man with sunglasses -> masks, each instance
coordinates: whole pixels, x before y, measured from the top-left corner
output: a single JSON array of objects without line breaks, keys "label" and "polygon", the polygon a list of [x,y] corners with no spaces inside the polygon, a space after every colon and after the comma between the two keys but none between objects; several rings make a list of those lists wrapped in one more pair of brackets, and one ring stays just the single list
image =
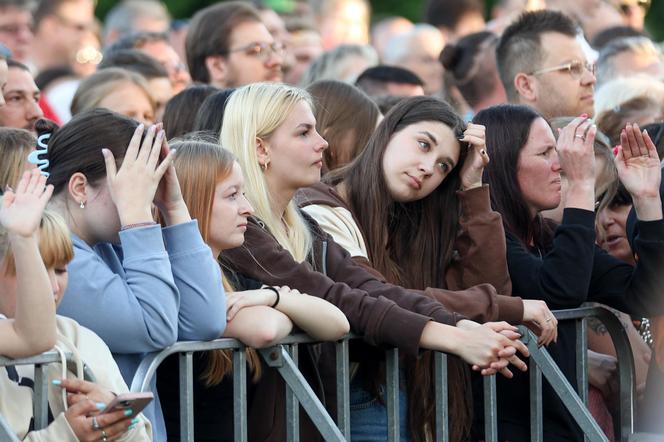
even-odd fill
[{"label": "man with sunglasses", "polygon": [[277,82],[282,81],[282,68],[284,49],[283,44],[276,42],[260,18],[256,9],[245,2],[231,1],[216,4],[198,11],[192,19],[186,39],[187,61],[192,79],[198,82],[210,84],[219,88],[236,87],[256,82],[272,81]]},{"label": "man with sunglasses", "polygon": [[567,116],[577,116],[583,113],[593,115],[593,97],[595,81],[594,64],[590,64],[587,60],[577,28],[571,19],[559,12],[543,10],[524,14],[506,29],[496,50],[498,69],[510,102],[529,105],[535,108],[547,118]]}]

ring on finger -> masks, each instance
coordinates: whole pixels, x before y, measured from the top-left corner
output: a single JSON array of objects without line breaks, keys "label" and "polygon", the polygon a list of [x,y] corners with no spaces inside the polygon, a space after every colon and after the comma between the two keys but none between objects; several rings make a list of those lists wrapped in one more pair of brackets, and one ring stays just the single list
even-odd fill
[{"label": "ring on finger", "polygon": [[578,138],[585,142],[585,138],[586,139],[584,135],[576,134],[575,133],[574,138]]},{"label": "ring on finger", "polygon": [[552,317],[548,317],[547,319],[546,317],[546,322],[550,322],[552,319]]},{"label": "ring on finger", "polygon": [[101,436],[101,440],[102,442],[106,442],[108,440],[108,436],[106,432],[103,430],[102,429]]},{"label": "ring on finger", "polygon": [[96,431],[101,429],[101,427],[98,423],[96,417],[97,416],[93,416],[92,419],[92,429]]}]

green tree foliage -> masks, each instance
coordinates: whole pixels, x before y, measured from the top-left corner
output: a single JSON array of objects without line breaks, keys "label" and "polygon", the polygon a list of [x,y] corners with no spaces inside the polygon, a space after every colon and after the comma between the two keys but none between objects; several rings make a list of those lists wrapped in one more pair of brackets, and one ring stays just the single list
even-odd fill
[{"label": "green tree foliage", "polygon": [[[371,0],[373,16],[378,18],[390,15],[400,15],[416,21],[421,17],[424,0]],[[214,0],[164,0],[174,18],[183,18],[190,17],[196,10],[217,2]],[[664,40],[664,0],[652,0],[652,5],[647,18],[647,28],[657,41]],[[106,14],[118,0],[98,0],[97,15],[103,18]],[[493,0],[486,0],[487,4],[487,14],[493,1]],[[286,2],[289,0],[280,0]]]}]

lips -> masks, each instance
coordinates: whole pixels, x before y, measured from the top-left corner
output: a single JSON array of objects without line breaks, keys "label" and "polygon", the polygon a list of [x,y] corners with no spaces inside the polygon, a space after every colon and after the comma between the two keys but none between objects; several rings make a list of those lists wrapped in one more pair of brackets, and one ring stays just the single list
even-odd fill
[{"label": "lips", "polygon": [[421,190],[422,186],[422,182],[421,180],[406,173],[408,180],[409,186],[416,190]]}]

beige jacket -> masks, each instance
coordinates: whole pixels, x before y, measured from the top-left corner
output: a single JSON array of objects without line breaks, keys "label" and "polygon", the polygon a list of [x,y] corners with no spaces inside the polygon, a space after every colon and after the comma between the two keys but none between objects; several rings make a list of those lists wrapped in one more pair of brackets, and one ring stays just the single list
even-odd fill
[{"label": "beige jacket", "polygon": [[[65,406],[61,388],[50,384],[51,379],[62,379],[62,367],[60,363],[49,364],[47,370],[49,382],[48,391],[50,411],[55,418],[49,426],[39,431],[30,431],[33,413],[33,392],[34,366],[0,367],[0,412],[19,439],[27,441],[50,441],[77,442],[78,440],[64,416]],[[87,366],[95,378],[96,383],[117,394],[127,392],[128,389],[107,346],[96,334],[69,318],[57,316],[57,325],[58,337],[57,346],[65,352],[70,352]],[[132,430],[127,432],[119,441],[125,442],[152,441],[151,424],[143,415],[139,414],[140,423]],[[82,377],[82,371],[79,363],[78,373],[66,372],[69,378]]]}]

